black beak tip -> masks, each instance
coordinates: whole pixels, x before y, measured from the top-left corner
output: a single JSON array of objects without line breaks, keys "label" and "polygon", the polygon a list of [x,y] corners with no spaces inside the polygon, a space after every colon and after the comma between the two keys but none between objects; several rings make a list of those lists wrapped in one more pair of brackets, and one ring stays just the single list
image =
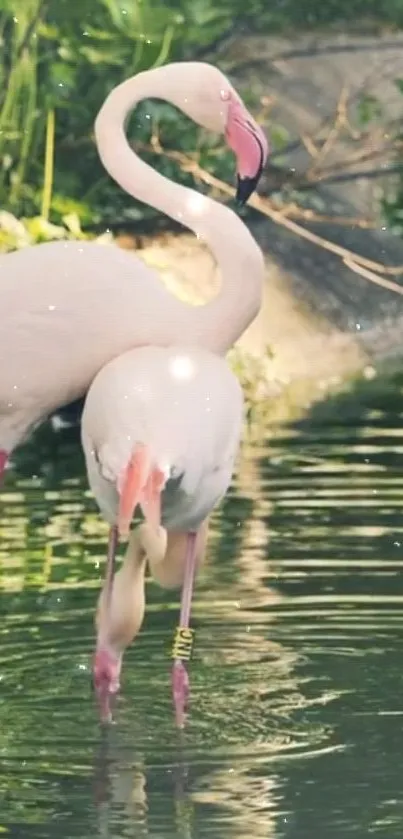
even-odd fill
[{"label": "black beak tip", "polygon": [[258,177],[250,178],[241,178],[238,174],[237,179],[237,186],[235,199],[237,204],[241,206],[245,205],[255,190],[259,179]]}]

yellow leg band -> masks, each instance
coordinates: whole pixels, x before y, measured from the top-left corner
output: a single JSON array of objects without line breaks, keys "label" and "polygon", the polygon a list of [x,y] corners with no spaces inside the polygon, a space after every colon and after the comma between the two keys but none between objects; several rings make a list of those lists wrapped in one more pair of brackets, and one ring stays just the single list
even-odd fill
[{"label": "yellow leg band", "polygon": [[193,647],[194,635],[194,629],[177,626],[172,649],[172,658],[185,661],[189,661],[191,657]]}]

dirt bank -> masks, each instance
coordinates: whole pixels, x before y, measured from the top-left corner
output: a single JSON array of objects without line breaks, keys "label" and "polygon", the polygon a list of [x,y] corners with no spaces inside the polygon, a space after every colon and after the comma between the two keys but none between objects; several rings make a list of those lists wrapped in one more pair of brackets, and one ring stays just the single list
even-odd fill
[{"label": "dirt bank", "polygon": [[[341,384],[368,366],[369,357],[353,333],[344,333],[295,295],[290,277],[266,256],[266,278],[263,305],[259,315],[240,340],[237,345],[245,354],[259,360],[265,371],[265,395],[278,401],[276,414],[283,413],[282,404],[286,405],[286,412],[294,413],[298,407],[305,407],[329,391],[339,388]],[[159,273],[172,293],[195,305],[199,305],[214,295],[218,287],[219,276],[210,252],[191,235],[178,236],[166,234],[156,239],[145,240],[139,255]],[[133,248],[133,239],[118,236],[118,245],[128,248]]]}]

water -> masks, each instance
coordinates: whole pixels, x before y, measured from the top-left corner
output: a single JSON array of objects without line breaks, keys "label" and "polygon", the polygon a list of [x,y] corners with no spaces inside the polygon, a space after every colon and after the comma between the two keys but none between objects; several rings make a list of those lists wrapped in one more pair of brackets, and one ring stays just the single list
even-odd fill
[{"label": "water", "polygon": [[46,429],[21,453],[1,495],[0,569],[0,835],[37,838],[148,837],[155,839],[245,839],[265,837],[401,837],[403,822],[402,755],[403,529],[403,439],[401,429],[403,402],[396,385],[380,394],[374,382],[355,400],[337,400],[293,429],[268,429],[266,444],[245,450],[235,485],[213,520],[209,554],[198,585],[194,611],[196,650],[191,670],[192,704],[188,727],[182,739],[174,729],[170,701],[168,651],[178,613],[177,597],[147,583],[148,609],[142,633],[127,656],[115,725],[106,733],[99,729],[90,684],[90,660],[93,644],[92,616],[105,552],[106,533],[82,479],[83,466],[73,431],[51,434]]}]

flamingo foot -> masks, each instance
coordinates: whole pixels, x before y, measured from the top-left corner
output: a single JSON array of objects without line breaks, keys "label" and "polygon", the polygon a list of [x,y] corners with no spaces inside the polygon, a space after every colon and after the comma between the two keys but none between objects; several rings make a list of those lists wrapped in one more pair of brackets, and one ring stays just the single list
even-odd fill
[{"label": "flamingo foot", "polygon": [[189,679],[185,664],[180,660],[175,660],[172,669],[172,691],[176,722],[178,728],[183,728],[185,723],[185,715],[187,710],[190,690]]},{"label": "flamingo foot", "polygon": [[0,482],[2,478],[4,473],[8,458],[8,453],[4,450],[0,449]]}]

